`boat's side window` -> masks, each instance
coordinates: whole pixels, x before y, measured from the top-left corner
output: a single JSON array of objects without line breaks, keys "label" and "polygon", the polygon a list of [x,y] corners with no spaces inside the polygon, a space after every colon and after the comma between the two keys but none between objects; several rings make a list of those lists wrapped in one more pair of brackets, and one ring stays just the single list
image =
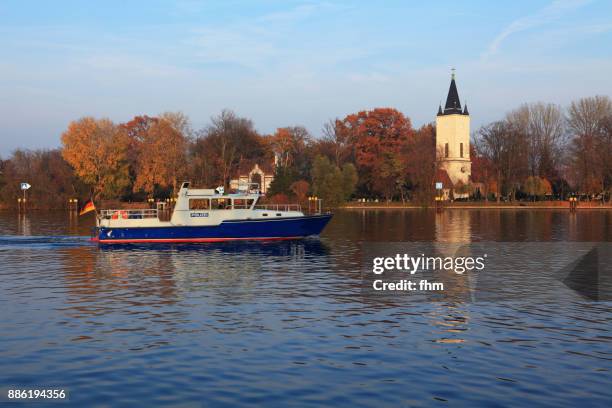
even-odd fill
[{"label": "boat's side window", "polygon": [[216,199],[211,199],[211,209],[214,210],[219,210],[226,209],[228,205],[231,209],[231,203],[230,199],[222,198],[214,198]]},{"label": "boat's side window", "polygon": [[233,199],[233,208],[236,209],[250,209],[254,201],[254,199],[235,198],[237,199]]},{"label": "boat's side window", "polygon": [[190,199],[189,202],[189,209],[192,210],[210,210],[210,200],[208,199]]}]

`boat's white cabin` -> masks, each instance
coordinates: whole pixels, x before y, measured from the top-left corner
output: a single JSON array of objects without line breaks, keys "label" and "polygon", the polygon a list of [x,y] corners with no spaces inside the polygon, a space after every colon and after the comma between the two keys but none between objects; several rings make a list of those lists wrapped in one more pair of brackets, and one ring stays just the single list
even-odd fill
[{"label": "boat's white cabin", "polygon": [[298,204],[279,204],[257,205],[261,196],[258,189],[251,189],[247,188],[236,193],[224,194],[223,189],[189,189],[190,183],[185,181],[180,188],[176,202],[169,221],[161,221],[163,211],[155,209],[119,210],[102,210],[98,215],[98,226],[110,228],[169,226],[197,226],[218,225],[222,222],[228,220],[267,219],[289,217],[300,217],[305,216]]}]

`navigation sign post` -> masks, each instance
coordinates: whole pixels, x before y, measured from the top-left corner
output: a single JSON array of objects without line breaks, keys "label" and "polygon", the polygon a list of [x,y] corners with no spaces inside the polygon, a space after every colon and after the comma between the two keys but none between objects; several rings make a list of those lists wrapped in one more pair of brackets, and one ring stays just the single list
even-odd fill
[{"label": "navigation sign post", "polygon": [[435,205],[437,211],[440,211],[442,208],[442,195],[443,183],[441,182],[436,182],[435,185],[436,190]]},{"label": "navigation sign post", "polygon": [[[20,185],[20,187],[23,192],[23,197],[21,201],[23,209],[24,213],[25,212],[26,206],[26,191],[31,188],[31,185],[30,184],[26,182],[22,182]],[[20,208],[21,210],[21,205]]]}]

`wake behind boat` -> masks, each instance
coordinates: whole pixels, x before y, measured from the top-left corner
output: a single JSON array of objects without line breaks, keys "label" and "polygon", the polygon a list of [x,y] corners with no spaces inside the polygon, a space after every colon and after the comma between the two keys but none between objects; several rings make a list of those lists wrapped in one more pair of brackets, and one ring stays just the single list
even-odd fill
[{"label": "wake behind boat", "polygon": [[168,220],[162,220],[164,212],[158,209],[102,210],[98,214],[95,240],[102,244],[135,243],[178,243],[211,242],[238,240],[278,240],[297,239],[320,234],[331,218],[332,213],[323,213],[320,209],[313,215],[305,215],[297,204],[257,205],[261,196],[258,190],[246,189],[233,194],[224,194],[223,189],[189,189],[190,183],[186,182],[181,185],[175,206]]}]

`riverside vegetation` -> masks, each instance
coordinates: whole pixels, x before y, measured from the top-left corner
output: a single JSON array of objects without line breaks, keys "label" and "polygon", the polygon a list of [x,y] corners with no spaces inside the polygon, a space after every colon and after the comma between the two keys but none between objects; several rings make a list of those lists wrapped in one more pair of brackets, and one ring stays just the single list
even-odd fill
[{"label": "riverside vegetation", "polygon": [[[187,116],[180,112],[164,113],[157,116],[138,116],[126,123],[117,124],[108,119],[85,117],[71,122],[61,136],[61,148],[49,150],[16,150],[9,158],[0,161],[0,206],[15,207],[20,196],[19,183],[26,180],[33,186],[29,193],[29,206],[33,208],[65,208],[69,198],[135,201],[172,196],[181,180],[188,180],[203,186],[226,186],[243,168],[259,163],[275,163],[275,177],[266,199],[277,203],[292,200],[305,201],[308,195],[315,195],[334,207],[354,197],[427,203],[433,199],[436,169],[435,128],[431,123],[415,130],[409,118],[393,108],[376,108],[326,122],[317,138],[300,126],[281,127],[271,135],[259,134],[252,121],[227,110],[212,118],[209,125],[199,130],[193,129]],[[609,200],[612,183],[612,102],[608,96],[595,96],[574,101],[567,108],[545,103],[525,104],[510,112],[502,119],[481,127],[473,135],[471,184],[455,186],[456,190],[469,192],[473,200],[482,199],[505,200],[566,198],[568,194],[578,194],[591,199]]]}]

